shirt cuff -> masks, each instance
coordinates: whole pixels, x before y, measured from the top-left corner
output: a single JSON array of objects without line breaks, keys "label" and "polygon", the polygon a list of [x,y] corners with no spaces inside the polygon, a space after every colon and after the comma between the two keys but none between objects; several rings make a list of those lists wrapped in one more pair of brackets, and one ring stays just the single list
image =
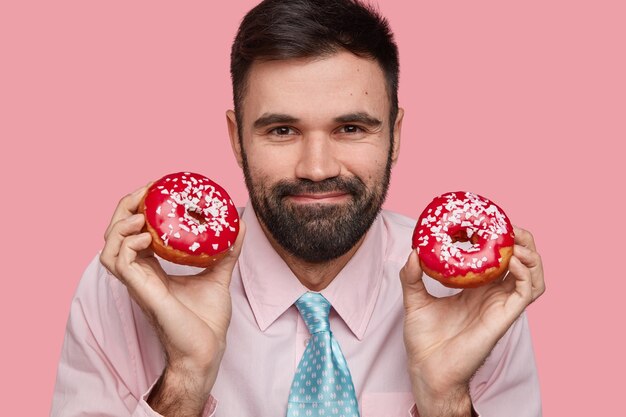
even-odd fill
[{"label": "shirt cuff", "polygon": [[[147,402],[147,400],[152,390],[158,381],[158,378],[149,388],[145,394],[141,398],[139,402],[136,410],[131,417],[165,417],[153,410]],[[202,413],[202,417],[214,417],[216,412],[217,406],[217,400],[210,394],[209,397],[205,405]]]}]

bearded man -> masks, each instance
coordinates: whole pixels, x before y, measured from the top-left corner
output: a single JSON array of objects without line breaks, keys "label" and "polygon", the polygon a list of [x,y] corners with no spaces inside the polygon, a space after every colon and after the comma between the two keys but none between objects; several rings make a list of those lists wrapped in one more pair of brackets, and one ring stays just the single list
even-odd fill
[{"label": "bearded man", "polygon": [[215,266],[203,271],[158,260],[149,250],[151,235],[141,232],[145,219],[136,210],[146,187],[124,197],[114,212],[100,257],[89,266],[75,295],[60,364],[52,411],[52,416],[411,416],[539,416],[541,412],[537,375],[524,309],[544,291],[542,267],[531,234],[519,228],[507,277],[496,283],[459,293],[443,287],[422,273],[415,252],[409,249],[415,221],[381,209],[400,147],[403,111],[398,105],[398,52],[386,20],[371,8],[352,0],[266,0],[249,12],[241,24],[230,55],[235,109],[225,113],[233,152],[244,173],[251,201],[242,211],[242,229],[233,250]]}]

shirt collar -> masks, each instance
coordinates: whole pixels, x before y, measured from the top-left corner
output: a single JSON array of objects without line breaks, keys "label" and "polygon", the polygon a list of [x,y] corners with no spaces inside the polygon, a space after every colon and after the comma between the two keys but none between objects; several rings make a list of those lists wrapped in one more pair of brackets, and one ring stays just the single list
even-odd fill
[{"label": "shirt collar", "polygon": [[[264,331],[302,295],[307,291],[280,256],[275,251],[265,235],[249,202],[242,217],[246,225],[246,237],[239,260],[239,268],[245,292],[260,330]],[[361,246],[328,287],[320,292],[332,305],[335,310],[359,340],[363,338],[373,311],[380,289],[382,278],[383,261],[386,244],[386,235],[380,214],[370,228]]]}]

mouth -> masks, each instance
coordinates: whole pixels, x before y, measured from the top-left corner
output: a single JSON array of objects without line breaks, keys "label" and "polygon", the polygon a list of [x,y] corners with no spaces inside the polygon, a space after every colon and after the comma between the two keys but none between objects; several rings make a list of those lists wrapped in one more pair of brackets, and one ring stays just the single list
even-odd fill
[{"label": "mouth", "polygon": [[287,198],[293,202],[299,204],[334,204],[344,202],[350,198],[350,194],[345,192],[328,192],[326,193],[306,193],[290,195]]}]

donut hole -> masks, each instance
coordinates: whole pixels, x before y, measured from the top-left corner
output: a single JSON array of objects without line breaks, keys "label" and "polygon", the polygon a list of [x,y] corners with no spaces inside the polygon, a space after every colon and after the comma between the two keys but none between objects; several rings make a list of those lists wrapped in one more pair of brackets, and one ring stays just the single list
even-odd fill
[{"label": "donut hole", "polygon": [[207,223],[206,217],[200,212],[194,211],[193,209],[189,209],[187,212],[188,215],[199,224],[202,225]]},{"label": "donut hole", "polygon": [[452,240],[452,244],[456,247],[463,250],[468,250],[472,248],[477,244],[478,240],[478,236],[475,234],[471,234],[471,237],[468,236],[467,229],[460,229],[450,234]]}]

